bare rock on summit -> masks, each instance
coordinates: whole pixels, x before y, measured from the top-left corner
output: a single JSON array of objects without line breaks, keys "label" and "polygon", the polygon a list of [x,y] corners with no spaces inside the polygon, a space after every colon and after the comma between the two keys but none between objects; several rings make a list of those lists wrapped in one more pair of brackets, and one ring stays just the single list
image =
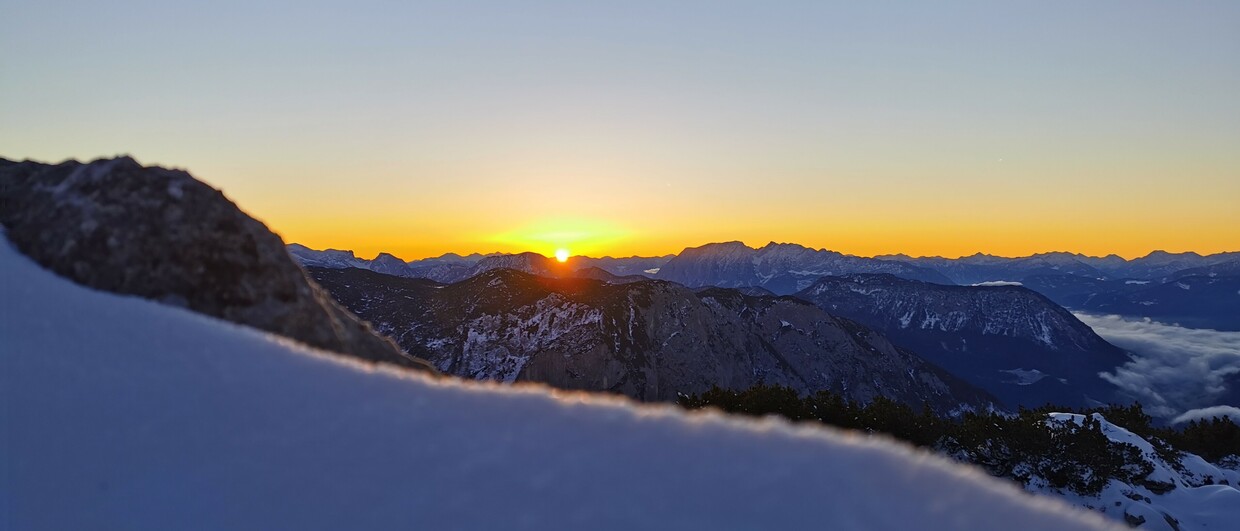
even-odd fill
[{"label": "bare rock on summit", "polygon": [[143,166],[128,156],[85,163],[70,161],[53,165],[29,161],[17,162],[0,159],[0,220],[16,248],[49,270],[92,288],[147,298],[292,338],[312,346],[376,361],[433,371],[425,362],[406,354],[390,340],[375,333],[369,325],[338,305],[291,259],[281,239],[260,222],[245,214],[219,191],[178,170]]}]

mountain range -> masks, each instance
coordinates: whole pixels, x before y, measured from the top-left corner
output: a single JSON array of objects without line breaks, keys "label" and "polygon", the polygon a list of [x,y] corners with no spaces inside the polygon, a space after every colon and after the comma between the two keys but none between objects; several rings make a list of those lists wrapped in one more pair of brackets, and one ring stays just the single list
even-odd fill
[{"label": "mountain range", "polygon": [[[407,262],[383,253],[374,260],[359,259],[349,251],[316,251],[294,244],[289,250],[303,265],[321,267],[354,267],[401,276],[454,282],[497,267],[509,267],[540,275],[572,275],[581,268],[594,267],[616,276],[639,276],[676,282],[689,287],[721,287],[759,289],[786,296],[804,290],[821,277],[860,274],[880,274],[944,285],[1023,283],[1068,309],[1156,319],[1191,327],[1240,331],[1240,290],[1228,287],[1240,283],[1240,251],[1207,255],[1158,251],[1130,261],[1115,255],[1096,257],[1060,252],[1013,258],[979,254],[955,259],[936,257],[914,258],[903,255],[860,257],[793,244],[772,242],[760,248],[751,248],[738,241],[687,248],[678,254],[659,257],[600,258],[572,257],[564,265],[532,252],[515,255],[452,255]],[[1195,284],[1202,289],[1183,288]]]},{"label": "mountain range", "polygon": [[736,290],[717,288],[694,290],[671,282],[641,278],[610,282],[592,278],[539,276],[507,268],[494,269],[448,286],[423,279],[400,278],[354,268],[336,269],[310,267],[309,274],[345,306],[392,337],[411,354],[428,360],[442,372],[473,379],[544,382],[560,388],[610,391],[642,400],[674,401],[678,396],[702,392],[714,386],[740,390],[760,383],[789,386],[806,394],[828,389],[863,403],[882,395],[918,407],[926,403],[938,412],[991,409],[994,399],[865,327],[830,314],[796,298],[744,294]]},{"label": "mountain range", "polygon": [[[1067,309],[1162,319],[1187,326],[1232,329],[1240,318],[1240,277],[1191,275],[1166,283],[1150,280],[1109,280],[1093,277],[1099,270],[1077,255],[1055,253],[1022,259],[979,257],[908,267],[897,259],[883,260],[855,257],[788,244],[771,244],[757,250],[731,241],[689,249],[659,264],[663,257],[649,258],[639,265],[618,269],[616,259],[575,257],[563,263],[535,253],[477,256],[444,283],[461,283],[497,270],[512,270],[543,278],[576,279],[587,278],[632,290],[658,280],[684,286],[699,299],[736,289],[732,296],[761,301],[787,294],[814,304],[830,318],[843,318],[996,398],[1001,408],[1032,407],[1053,403],[1081,407],[1135,400],[1099,374],[1113,371],[1131,360],[1128,354],[1099,337]],[[473,366],[444,360],[471,360],[471,350],[461,350],[464,336],[475,330],[490,338],[501,324],[455,319],[452,334],[404,336],[409,329],[422,329],[427,315],[392,314],[358,302],[365,292],[387,288],[354,280],[337,282],[328,271],[341,268],[340,261],[301,259],[315,278],[352,310],[395,336],[404,348],[432,360],[442,370],[461,376],[544,381],[571,388],[605,388],[643,399],[666,399],[675,393],[699,391],[702,384],[663,374],[663,394],[642,387],[616,388],[617,376],[582,378],[580,367],[561,373],[522,365],[545,347],[507,346],[523,362],[520,367]],[[1222,270],[1233,254],[1207,256],[1156,254],[1129,262],[1115,256],[1092,261],[1113,271],[1161,272],[1186,265]],[[712,378],[717,384],[733,386],[777,382],[805,391],[847,387],[799,377],[805,370],[760,373],[753,379]],[[651,351],[680,328],[648,332],[648,341],[631,346],[646,358],[664,360],[690,354]],[[773,332],[748,323],[715,319],[711,326],[728,334],[749,329],[759,338]],[[591,345],[620,345],[621,328],[595,326]],[[515,304],[494,309],[496,319],[529,319],[530,308]],[[627,308],[599,306],[600,320],[610,323],[634,319]],[[385,272],[377,263],[352,259],[349,268]],[[972,285],[956,285],[949,275],[961,280],[1020,278],[1026,282],[988,280]],[[627,386],[652,370],[648,365],[625,380]],[[408,295],[409,308],[427,304],[425,297]],[[460,351],[423,352],[423,343]],[[661,308],[642,308],[654,315],[673,315]],[[405,277],[416,277],[412,267],[401,271]],[[749,353],[749,346],[723,350]],[[701,304],[686,298],[682,306]],[[552,289],[530,300],[551,296]]]}]

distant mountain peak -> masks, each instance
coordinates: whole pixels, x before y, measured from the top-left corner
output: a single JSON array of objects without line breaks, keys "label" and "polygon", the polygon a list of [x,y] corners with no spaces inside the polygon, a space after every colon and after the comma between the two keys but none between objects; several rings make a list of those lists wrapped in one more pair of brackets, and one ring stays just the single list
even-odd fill
[{"label": "distant mountain peak", "polygon": [[1163,250],[1154,250],[1141,259],[1149,260],[1154,259],[1181,258],[1202,258],[1202,255],[1192,251],[1182,252],[1170,252]]}]

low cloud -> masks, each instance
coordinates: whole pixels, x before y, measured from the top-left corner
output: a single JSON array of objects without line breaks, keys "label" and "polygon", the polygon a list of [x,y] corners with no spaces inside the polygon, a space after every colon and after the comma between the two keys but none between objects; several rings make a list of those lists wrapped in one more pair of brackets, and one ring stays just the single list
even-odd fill
[{"label": "low cloud", "polygon": [[1136,397],[1151,415],[1177,421],[1195,411],[1209,411],[1221,406],[1237,411],[1236,397],[1240,395],[1240,332],[1226,332],[1202,329],[1192,329],[1145,319],[1135,320],[1112,315],[1104,316],[1076,313],[1077,317],[1090,326],[1104,339],[1132,353],[1134,359],[1110,373],[1101,373],[1102,377]]},{"label": "low cloud", "polygon": [[1187,422],[1194,420],[1209,419],[1216,417],[1228,417],[1235,422],[1240,423],[1240,408],[1223,405],[1190,410],[1176,417],[1171,423],[1176,424]]},{"label": "low cloud", "polygon": [[1022,286],[1023,284],[1017,281],[987,281],[973,284],[971,286],[978,287],[1006,286]]}]

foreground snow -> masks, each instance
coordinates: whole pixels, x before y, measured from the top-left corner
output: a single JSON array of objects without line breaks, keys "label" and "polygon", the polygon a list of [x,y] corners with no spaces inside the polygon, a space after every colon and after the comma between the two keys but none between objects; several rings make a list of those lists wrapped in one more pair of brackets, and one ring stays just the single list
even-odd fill
[{"label": "foreground snow", "polygon": [[405,528],[768,529],[1096,529],[1110,525],[1102,518],[1049,499],[1031,497],[982,473],[881,441],[773,421],[755,422],[703,415],[533,387],[514,388],[431,380],[417,375],[369,367],[313,351],[269,335],[147,301],[90,291],[47,273],[0,241],[0,384],[0,527],[18,529],[321,529]]},{"label": "foreground snow", "polygon": [[[1186,454],[1177,462],[1170,462],[1160,457],[1151,443],[1124,428],[1112,424],[1095,412],[1094,417],[1100,421],[1103,434],[1112,441],[1134,445],[1141,451],[1143,458],[1153,466],[1153,472],[1147,477],[1153,485],[1162,485],[1155,490],[1143,485],[1132,485],[1112,479],[1098,496],[1082,496],[1049,488],[1036,479],[1030,483],[1029,490],[1063,496],[1079,505],[1095,508],[1109,515],[1149,530],[1182,531],[1240,529],[1240,491],[1236,487],[1240,482],[1240,472],[1218,467],[1193,454]],[[1051,422],[1082,424],[1084,417],[1079,414],[1055,413],[1051,415]]]}]

